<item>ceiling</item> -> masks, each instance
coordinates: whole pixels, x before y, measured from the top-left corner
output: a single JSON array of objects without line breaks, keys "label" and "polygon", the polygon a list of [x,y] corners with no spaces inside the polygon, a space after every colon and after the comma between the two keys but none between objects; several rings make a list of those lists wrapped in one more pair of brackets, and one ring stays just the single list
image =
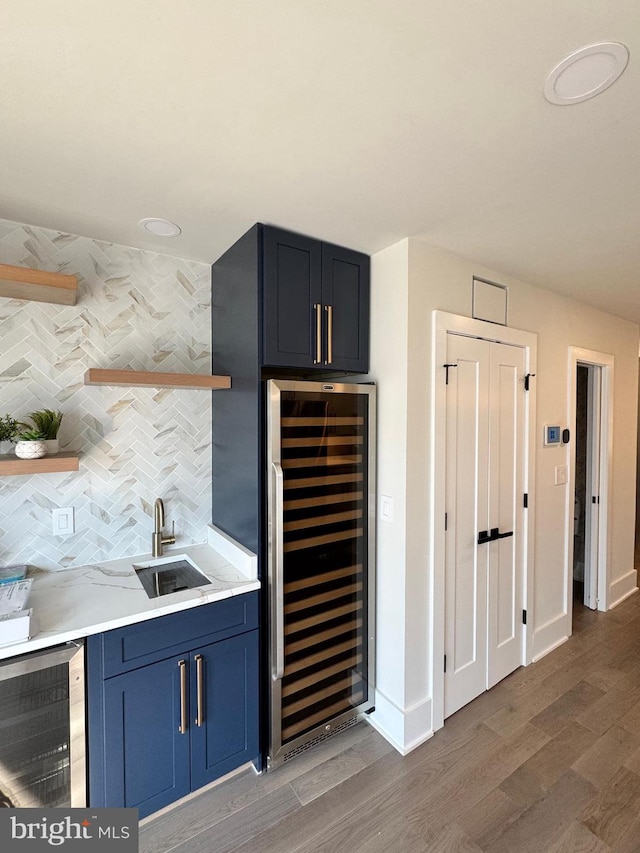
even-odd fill
[{"label": "ceiling", "polygon": [[[212,261],[256,221],[271,223],[372,253],[412,235],[479,263],[640,322],[640,4],[635,0],[543,0],[507,3],[501,0],[76,0],[3,0],[0,33],[0,217],[206,261]],[[541,93],[546,75],[568,52],[600,40],[622,41],[632,54],[622,78],[598,98],[563,108],[548,104]],[[157,215],[180,223],[184,233],[173,239],[155,238],[140,231],[137,220]]]}]

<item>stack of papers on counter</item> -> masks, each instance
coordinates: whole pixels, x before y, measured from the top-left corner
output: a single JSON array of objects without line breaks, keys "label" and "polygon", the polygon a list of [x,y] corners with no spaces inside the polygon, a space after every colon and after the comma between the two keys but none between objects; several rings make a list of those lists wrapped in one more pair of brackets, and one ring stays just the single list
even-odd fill
[{"label": "stack of papers on counter", "polygon": [[32,611],[26,607],[33,579],[29,579],[0,584],[0,645],[19,642],[29,639]]}]

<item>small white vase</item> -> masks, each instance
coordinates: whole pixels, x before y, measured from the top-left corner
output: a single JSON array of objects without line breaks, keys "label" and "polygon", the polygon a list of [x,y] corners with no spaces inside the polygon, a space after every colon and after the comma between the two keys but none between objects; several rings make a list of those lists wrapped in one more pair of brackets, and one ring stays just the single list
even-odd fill
[{"label": "small white vase", "polygon": [[46,454],[46,450],[44,441],[18,441],[15,446],[15,453],[19,458],[26,459],[34,459],[44,457]]},{"label": "small white vase", "polygon": [[43,442],[47,455],[55,454],[59,452],[59,442],[58,437],[54,439],[45,439]]}]

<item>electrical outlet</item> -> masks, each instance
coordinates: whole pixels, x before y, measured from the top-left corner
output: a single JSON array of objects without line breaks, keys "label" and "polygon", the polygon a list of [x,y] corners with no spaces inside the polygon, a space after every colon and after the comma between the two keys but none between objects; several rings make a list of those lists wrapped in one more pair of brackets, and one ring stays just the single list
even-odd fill
[{"label": "electrical outlet", "polygon": [[52,531],[54,535],[63,536],[72,535],[75,531],[74,507],[68,507],[66,508],[57,508],[52,510]]}]

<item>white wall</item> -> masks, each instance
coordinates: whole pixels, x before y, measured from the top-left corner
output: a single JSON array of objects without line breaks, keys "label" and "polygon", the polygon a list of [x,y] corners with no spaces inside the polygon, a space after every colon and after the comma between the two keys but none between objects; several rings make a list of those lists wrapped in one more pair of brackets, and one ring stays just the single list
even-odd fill
[{"label": "white wall", "polygon": [[[79,275],[79,297],[75,307],[0,298],[0,413],[22,419],[32,410],[47,408],[63,410],[64,416],[60,437],[62,448],[81,453],[78,473],[1,477],[0,482],[0,564],[23,563],[54,569],[149,552],[153,527],[152,508],[155,497],[165,498],[168,524],[174,519],[179,543],[204,542],[211,511],[211,409],[209,392],[84,386],[83,375],[88,366],[202,373],[211,373],[210,267],[205,264],[0,220],[0,262]],[[65,538],[51,535],[52,508],[71,506],[76,510],[76,533]]]},{"label": "white wall", "polygon": [[[534,627],[534,654],[542,654],[566,633],[564,555],[566,487],[554,486],[554,466],[566,463],[567,448],[542,448],[543,424],[552,422],[567,425],[568,347],[576,346],[612,354],[615,359],[613,463],[611,475],[610,580],[619,592],[636,587],[633,560],[638,373],[638,326],[444,252],[412,238],[375,255],[372,264],[372,377],[378,384],[381,431],[378,445],[380,478],[377,491],[393,495],[396,505],[395,522],[378,524],[379,627],[378,693],[374,723],[405,751],[430,735],[432,725],[425,720],[432,701],[431,684],[428,611],[431,580],[429,562],[429,436],[428,425],[431,365],[431,314],[436,309],[471,317],[472,276],[477,276],[509,286],[509,326],[538,334],[537,394],[536,513],[535,533],[534,600],[530,612]],[[393,413],[399,408],[407,412],[405,425]],[[385,611],[390,597],[395,602],[391,614]],[[400,597],[405,610],[401,619]]]},{"label": "white wall", "polygon": [[394,498],[394,522],[380,521],[377,545],[377,687],[375,720],[371,718],[399,748],[406,740],[403,708],[407,708],[405,661],[407,653],[404,627],[406,612],[405,590],[406,572],[406,493],[408,362],[408,256],[406,240],[372,257],[372,277],[374,281],[384,282],[388,287],[371,287],[371,359],[373,375],[378,379],[384,394],[384,405],[379,406],[377,422],[377,492]]}]

